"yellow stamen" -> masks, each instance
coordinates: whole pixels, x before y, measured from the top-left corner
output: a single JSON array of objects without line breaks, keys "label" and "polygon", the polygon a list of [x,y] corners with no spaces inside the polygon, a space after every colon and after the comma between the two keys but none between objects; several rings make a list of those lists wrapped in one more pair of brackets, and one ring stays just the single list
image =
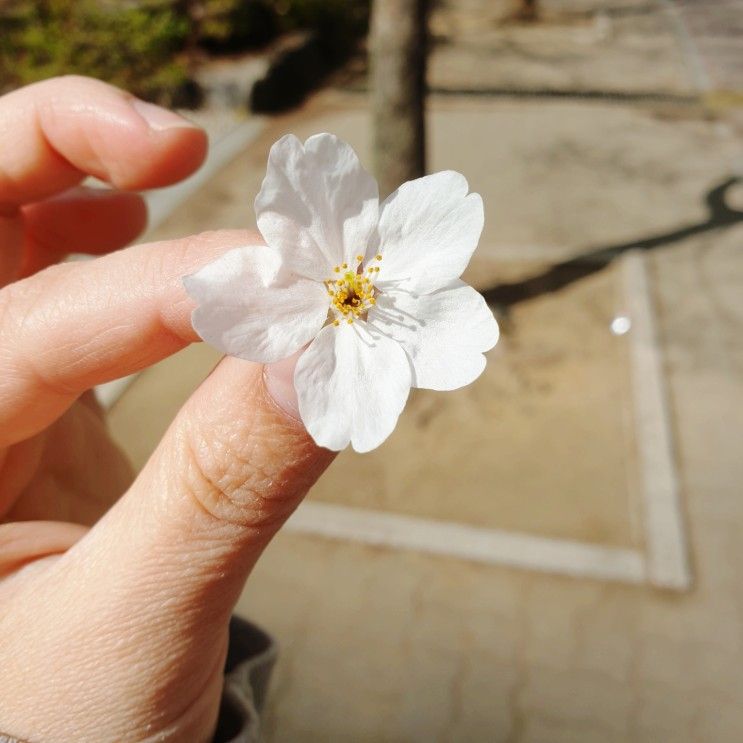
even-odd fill
[{"label": "yellow stamen", "polygon": [[375,296],[377,292],[373,283],[373,277],[378,268],[360,265],[364,257],[360,255],[356,257],[359,262],[355,269],[348,269],[348,264],[344,263],[333,268],[335,273],[341,273],[341,277],[326,280],[325,284],[331,299],[331,320],[336,328],[343,319],[350,325],[357,318],[365,319],[367,313],[376,302]]}]

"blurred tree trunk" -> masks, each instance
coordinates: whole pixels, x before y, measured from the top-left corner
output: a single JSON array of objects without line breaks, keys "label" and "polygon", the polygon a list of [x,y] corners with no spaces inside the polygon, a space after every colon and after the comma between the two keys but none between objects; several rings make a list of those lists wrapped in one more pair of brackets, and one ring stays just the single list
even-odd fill
[{"label": "blurred tree trunk", "polygon": [[515,16],[518,20],[529,22],[537,20],[539,13],[538,0],[518,0]]},{"label": "blurred tree trunk", "polygon": [[422,176],[425,172],[425,124],[424,115],[426,55],[427,49],[427,0],[373,0],[371,23],[371,67],[370,71],[373,124],[373,149],[375,174],[380,184],[380,196],[384,197],[396,189],[402,182]]}]

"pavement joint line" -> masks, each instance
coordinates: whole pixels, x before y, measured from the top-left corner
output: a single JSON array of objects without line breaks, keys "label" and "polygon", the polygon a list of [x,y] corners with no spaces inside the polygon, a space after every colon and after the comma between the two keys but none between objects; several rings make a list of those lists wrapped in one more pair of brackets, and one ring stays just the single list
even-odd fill
[{"label": "pavement joint line", "polygon": [[[640,463],[640,484],[643,526],[647,556],[640,551],[470,526],[461,523],[406,516],[387,512],[310,502],[305,502],[287,524],[288,531],[418,551],[565,575],[631,583],[647,582],[658,587],[685,590],[691,586],[685,531],[680,506],[660,354],[657,344],[653,309],[650,300],[644,255],[639,251],[629,251],[621,262],[623,291],[633,328],[629,334],[635,432]],[[99,386],[97,393],[105,409],[113,406],[134,376]],[[545,252],[553,253],[551,248],[544,246]]]},{"label": "pavement joint line", "polygon": [[[647,581],[656,586],[685,591],[691,584],[685,531],[681,511],[659,349],[655,339],[655,325],[643,255],[633,250],[623,259],[623,285],[633,326],[629,334],[634,417],[639,460],[646,556],[640,551],[467,526],[463,524],[311,502],[304,504],[288,524],[289,530],[473,559],[477,561],[572,575],[635,583]],[[177,186],[147,194],[151,229],[159,225],[263,131],[265,119],[253,119],[237,127],[215,143],[203,168],[196,174]],[[505,262],[533,259],[540,255],[555,260],[555,246],[492,246],[488,252]],[[137,374],[99,386],[96,391],[104,407],[111,408]]]},{"label": "pavement joint line", "polygon": [[648,579],[653,586],[678,590],[688,590],[692,583],[686,533],[680,500],[666,387],[664,380],[661,350],[658,342],[654,311],[649,290],[645,255],[639,251],[628,251],[622,262],[623,281],[632,325],[629,334],[632,395],[637,452],[639,463],[640,485],[647,558]]},{"label": "pavement joint line", "polygon": [[578,577],[641,584],[646,581],[645,559],[639,550],[607,546],[472,526],[460,523],[323,503],[306,500],[289,519],[284,528],[290,532],[399,549],[404,549],[485,563]]},{"label": "pavement joint line", "polygon": [[629,251],[621,261],[622,283],[632,327],[629,337],[633,411],[640,470],[640,484],[645,542],[645,555],[641,551],[469,526],[457,522],[434,520],[380,511],[312,502],[305,502],[286,524],[288,531],[402,549],[407,549],[545,572],[631,583],[649,583],[656,587],[682,591],[689,590],[691,583],[687,543],[679,496],[661,355],[658,344],[644,256],[641,251]]},{"label": "pavement joint line", "polygon": [[713,84],[698,48],[690,33],[684,20],[682,11],[674,0],[656,0],[665,12],[671,24],[679,46],[683,60],[691,77],[692,84],[699,93],[707,93],[712,90]]},{"label": "pavement joint line", "polygon": [[[646,105],[650,103],[659,103],[686,106],[698,104],[700,100],[699,93],[669,92],[660,90],[636,91],[601,89],[570,89],[548,88],[506,87],[453,88],[440,86],[430,86],[426,92],[428,97],[435,102],[451,98],[459,98],[463,100],[482,99],[511,99],[561,102],[565,101],[597,103]],[[367,96],[371,90],[365,86],[348,85],[350,86],[336,86],[334,90],[352,95]],[[695,79],[694,86],[697,91],[708,91],[712,86],[700,87],[700,83]]]}]

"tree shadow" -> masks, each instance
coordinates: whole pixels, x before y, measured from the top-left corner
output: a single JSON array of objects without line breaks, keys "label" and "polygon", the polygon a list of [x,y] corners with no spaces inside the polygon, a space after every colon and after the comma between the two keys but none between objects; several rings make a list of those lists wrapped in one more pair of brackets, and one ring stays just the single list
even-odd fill
[{"label": "tree shadow", "polygon": [[498,284],[482,292],[488,304],[495,306],[507,314],[509,309],[518,303],[561,290],[575,282],[601,271],[628,250],[650,251],[708,231],[729,227],[743,220],[743,210],[732,209],[725,201],[726,194],[732,186],[743,181],[737,177],[730,177],[711,189],[705,196],[708,213],[707,219],[701,222],[690,224],[671,231],[642,239],[598,248],[552,266],[538,275],[515,282]]}]

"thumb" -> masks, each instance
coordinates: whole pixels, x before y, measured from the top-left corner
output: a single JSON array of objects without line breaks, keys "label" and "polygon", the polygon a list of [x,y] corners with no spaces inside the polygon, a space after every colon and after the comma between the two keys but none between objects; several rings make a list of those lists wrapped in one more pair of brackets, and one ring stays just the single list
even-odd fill
[{"label": "thumb", "polygon": [[[292,379],[294,359],[270,368],[226,357],[185,404],[134,485],[92,530],[44,573],[24,598],[28,604],[16,616],[48,616],[51,594],[54,606],[52,620],[17,628],[29,636],[22,665],[40,673],[20,672],[14,680],[14,699],[37,699],[42,678],[55,678],[54,689],[44,688],[43,719],[49,719],[50,705],[58,711],[54,731],[28,730],[40,739],[56,740],[66,718],[76,741],[138,740],[162,733],[162,740],[207,740],[218,712],[228,619],[250,570],[269,541],[334,456],[314,444],[295,415]],[[33,720],[33,708],[18,711],[7,723]]]}]

